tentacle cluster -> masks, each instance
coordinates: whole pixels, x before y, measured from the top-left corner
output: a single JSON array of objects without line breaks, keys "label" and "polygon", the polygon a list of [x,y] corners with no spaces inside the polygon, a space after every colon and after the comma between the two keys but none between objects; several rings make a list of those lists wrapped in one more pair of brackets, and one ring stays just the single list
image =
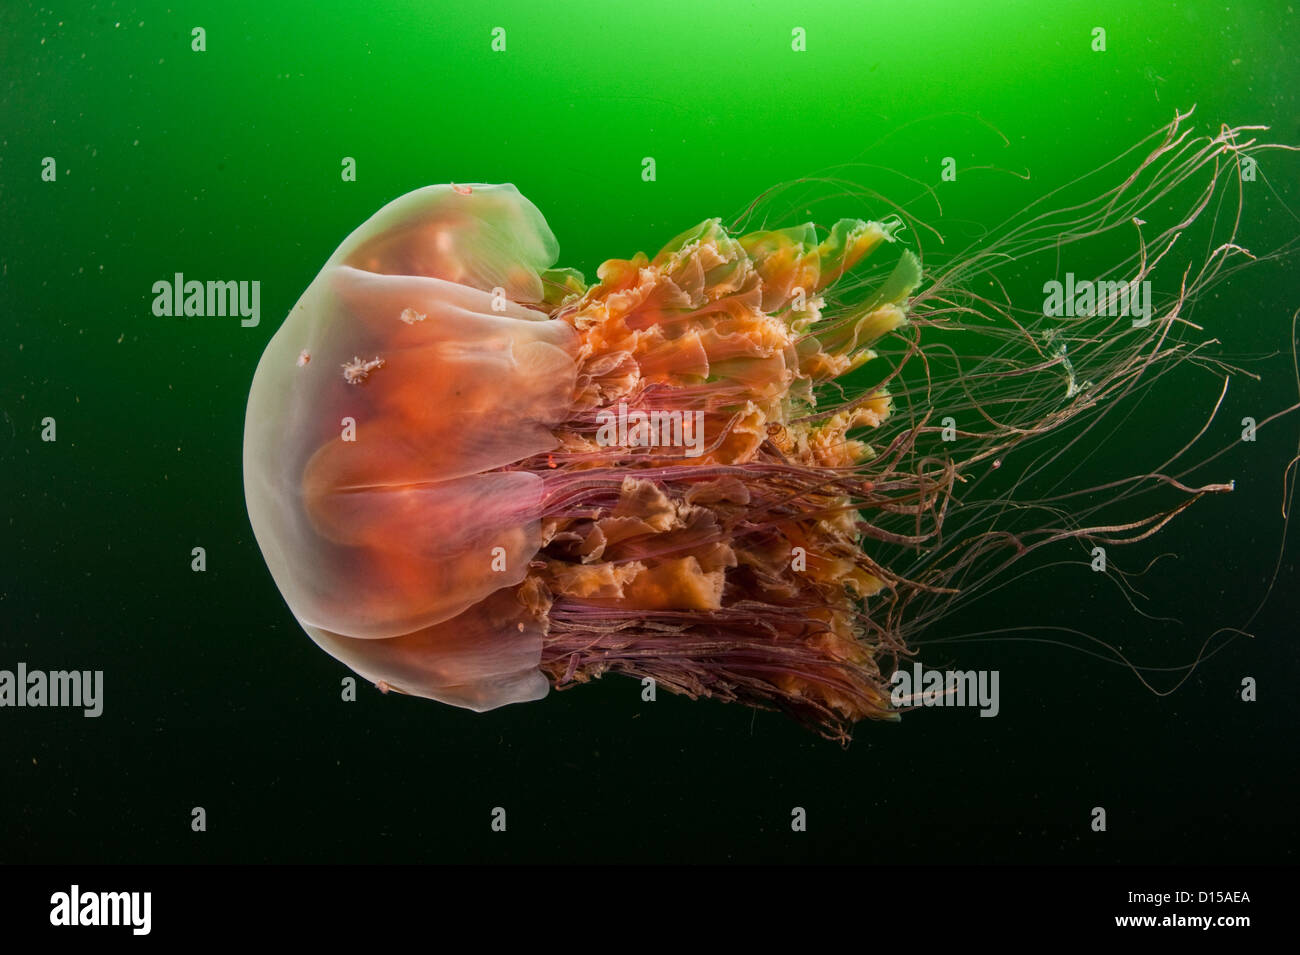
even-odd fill
[{"label": "tentacle cluster", "polygon": [[[839,736],[853,720],[893,715],[879,657],[903,650],[890,627],[871,624],[871,599],[897,580],[864,549],[862,505],[873,498],[868,465],[877,454],[864,437],[890,415],[891,400],[884,388],[847,402],[833,383],[875,357],[870,344],[907,321],[906,300],[921,276],[918,261],[906,251],[880,289],[843,315],[826,316],[820,293],[863,257],[892,240],[894,224],[842,219],[821,241],[812,225],[733,237],[713,219],[675,238],[652,259],[610,260],[600,267],[598,284],[584,290],[573,272],[554,277],[567,293],[551,312],[580,335],[573,413],[557,432],[560,448],[522,464],[547,480],[541,549],[519,593],[536,616],[549,621],[541,668],[560,687],[615,671],[653,679],[675,691],[783,708]],[[641,432],[604,427],[616,416],[650,422]]]}]

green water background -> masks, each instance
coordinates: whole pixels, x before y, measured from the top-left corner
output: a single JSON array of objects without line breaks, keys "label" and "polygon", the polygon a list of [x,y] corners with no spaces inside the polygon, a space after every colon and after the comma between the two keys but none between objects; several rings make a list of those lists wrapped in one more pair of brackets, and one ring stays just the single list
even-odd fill
[{"label": "green water background", "polygon": [[[358,703],[338,701],[343,669],[303,636],[267,574],[244,514],[240,459],[245,395],[265,341],[341,239],[387,200],[430,182],[512,181],[542,209],[561,244],[561,261],[592,276],[600,260],[649,250],[707,216],[733,217],[769,185],[856,162],[861,185],[912,198],[906,177],[937,185],[941,157],[1028,174],[962,172],[941,190],[949,235],[972,237],[1043,193],[1108,160],[1194,103],[1201,130],[1222,122],[1271,124],[1276,140],[1300,144],[1295,8],[1289,3],[821,3],[797,12],[788,4],[664,3],[630,12],[609,4],[106,4],[5,4],[0,17],[3,111],[0,138],[3,496],[0,667],[104,669],[107,708],[96,721],[66,711],[0,710],[0,861],[268,860],[849,859],[878,862],[1295,860],[1296,572],[1289,556],[1254,640],[1235,641],[1170,698],[1153,697],[1129,674],[1067,649],[1010,643],[951,645],[926,663],[1001,670],[1002,715],[932,710],[891,726],[862,726],[847,753],[775,715],[672,697],[642,705],[635,684],[618,679],[482,716],[362,689]],[[1238,480],[1238,493],[1200,503],[1161,542],[1179,556],[1143,587],[1186,626],[1154,625],[1135,616],[1097,581],[1063,576],[1025,584],[949,622],[952,633],[1025,623],[1078,623],[1156,662],[1187,662],[1212,623],[1239,622],[1260,597],[1279,537],[1280,470],[1296,448],[1293,422],[1210,476]],[[1241,356],[1287,348],[1289,315],[1300,303],[1293,269],[1272,262],[1232,279],[1198,306],[1197,318]],[[153,317],[151,285],[172,276],[262,281],[262,323]],[[1179,379],[1104,454],[1118,460],[1201,422],[1214,383]],[[1293,402],[1288,356],[1263,363],[1265,383],[1236,382],[1212,444],[1230,443],[1240,418]],[[1297,234],[1277,199],[1258,189],[1246,243],[1268,249]],[[1244,675],[1261,680],[1258,704],[1234,699]],[[1295,205],[1294,163],[1272,184]],[[790,833],[791,806],[808,808],[810,831]],[[1089,811],[1108,807],[1110,832],[1089,832]],[[491,807],[508,808],[508,834],[489,831]],[[207,808],[209,832],[190,832],[190,807]],[[208,572],[190,572],[190,548],[207,548]],[[40,442],[40,420],[57,418],[58,443]],[[358,181],[340,181],[342,157],[356,157]],[[44,156],[57,158],[58,182],[40,181]],[[790,51],[794,26],[807,29],[808,52]],[[206,28],[207,52],[190,51],[192,27]],[[657,182],[641,181],[642,157],[656,158]],[[1089,49],[1095,26],[1107,29],[1107,52]],[[507,52],[489,48],[496,26],[506,28]]]}]

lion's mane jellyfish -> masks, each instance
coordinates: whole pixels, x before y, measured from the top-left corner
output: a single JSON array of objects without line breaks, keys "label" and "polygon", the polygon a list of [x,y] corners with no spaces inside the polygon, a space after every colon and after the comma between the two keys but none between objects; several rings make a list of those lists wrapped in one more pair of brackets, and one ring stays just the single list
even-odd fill
[{"label": "lion's mane jellyfish", "polygon": [[[1192,487],[1161,473],[1138,477],[1175,487],[1184,500],[1135,520],[1101,524],[1086,507],[1069,515],[1045,498],[1010,509],[1007,497],[964,498],[963,483],[1001,467],[1009,454],[1119,402],[1149,375],[1198,349],[1179,340],[1182,306],[1238,248],[1223,241],[1194,272],[1178,275],[1146,325],[1102,313],[1052,321],[971,291],[1005,261],[1121,228],[1135,231],[1137,252],[1110,277],[1141,284],[1253,146],[1238,129],[1196,139],[1178,130],[1182,115],[1140,153],[1119,186],[1057,214],[1030,211],[943,268],[926,270],[902,237],[903,217],[743,231],[710,219],[671,240],[655,255],[605,261],[590,287],[576,270],[554,268],[559,248],[540,211],[511,185],[434,185],[393,200],[343,242],[276,332],[258,366],[247,408],[244,468],[249,517],[273,577],[298,621],[319,646],[380,687],[482,711],[618,672],[676,692],[780,709],[839,739],[857,719],[894,717],[888,678],[915,633],[958,594],[992,579],[1025,553],[1059,539],[1123,541],[1150,535],[1198,495],[1227,485]],[[967,331],[986,345],[970,363],[946,372],[930,340]],[[1198,183],[1186,214],[1161,231],[1141,219],[1186,183]],[[956,442],[940,417],[966,413]],[[1019,528],[1025,512],[1048,516]]]}]

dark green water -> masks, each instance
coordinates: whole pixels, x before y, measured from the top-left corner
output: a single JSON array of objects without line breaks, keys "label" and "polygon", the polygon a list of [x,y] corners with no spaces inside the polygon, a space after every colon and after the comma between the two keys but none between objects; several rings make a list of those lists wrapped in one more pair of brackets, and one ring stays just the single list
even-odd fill
[{"label": "dark green water", "polygon": [[[1290,3],[1004,3],[814,4],[660,4],[648,20],[601,4],[406,4],[360,8],[346,3],[100,5],[63,11],[9,3],[0,14],[0,158],[3,498],[0,551],[0,667],[103,669],[105,713],[0,708],[0,861],[491,860],[857,860],[896,864],[941,861],[1295,861],[1298,574],[1289,551],[1252,638],[1232,641],[1171,697],[1155,697],[1127,672],[1065,648],[1012,642],[945,644],[932,662],[1001,670],[1001,715],[932,710],[888,726],[862,725],[847,752],[772,714],[666,696],[644,706],[633,683],[618,679],[482,715],[363,689],[354,704],[338,699],[343,669],[303,636],[268,575],[245,516],[240,467],[245,396],[259,355],[280,321],[343,237],[388,200],[427,183],[512,181],[546,214],[568,264],[591,276],[602,259],[648,251],[707,216],[733,217],[769,185],[851,163],[857,184],[910,200],[951,155],[965,172],[942,186],[944,230],[959,246],[1037,197],[1114,157],[1195,103],[1197,128],[1265,123],[1274,141],[1300,143],[1296,15]],[[1187,663],[1212,628],[1242,621],[1263,595],[1280,540],[1281,476],[1300,426],[1294,417],[1218,463],[1206,479],[1237,481],[1237,493],[1199,502],[1148,553],[1177,553],[1142,583],[1157,613],[1179,615],[1181,627],[1144,621],[1096,581],[1052,573],[1004,591],[944,623],[948,634],[1027,624],[1079,624],[1146,662]],[[1294,402],[1289,321],[1300,300],[1293,262],[1268,262],[1234,276],[1196,306],[1195,317],[1232,357],[1283,352],[1251,366],[1264,380],[1236,379],[1208,444],[1229,445],[1244,415],[1262,416]],[[1218,390],[1212,379],[1172,376],[1095,464],[1196,433]],[[151,286],[177,272],[196,278],[260,280],[262,320],[154,317]],[[1297,164],[1281,162],[1249,200],[1242,243],[1269,250],[1296,236]],[[1236,699],[1244,676],[1259,680],[1259,702]],[[809,832],[790,832],[791,807],[808,809]],[[1089,831],[1092,806],[1108,809],[1108,832]],[[508,808],[508,833],[489,830],[494,806]],[[193,806],[207,809],[208,832],[190,831]],[[791,52],[791,28],[807,29],[807,52]],[[207,572],[190,571],[194,546],[207,549]],[[356,158],[357,181],[341,181],[342,157]],[[1090,50],[1092,28],[1106,28],[1107,51]],[[191,51],[191,28],[206,29],[206,51]],[[506,52],[491,50],[492,28],[506,28]],[[57,442],[40,440],[45,417],[57,420]],[[656,158],[657,181],[641,180],[644,156]],[[56,160],[57,180],[42,181],[44,157]]]}]

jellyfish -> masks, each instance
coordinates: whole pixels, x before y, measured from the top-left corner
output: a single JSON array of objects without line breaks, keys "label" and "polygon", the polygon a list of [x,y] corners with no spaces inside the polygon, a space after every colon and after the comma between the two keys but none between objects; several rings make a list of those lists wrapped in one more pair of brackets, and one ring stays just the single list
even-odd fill
[{"label": "jellyfish", "polygon": [[[1249,126],[1193,137],[1182,115],[1137,148],[1120,181],[1087,200],[1053,208],[1043,199],[960,255],[923,267],[915,226],[904,213],[768,228],[757,205],[731,226],[713,217],[672,238],[655,255],[605,260],[591,285],[578,270],[556,267],[560,249],[540,210],[511,184],[434,184],[392,200],[341,243],[271,339],[256,369],[246,410],[244,476],[249,518],[269,570],[292,613],[316,645],[380,688],[483,712],[619,673],[676,693],[784,711],[831,738],[845,740],[858,720],[899,718],[888,680],[923,629],[1035,551],[1064,542],[1122,544],[1154,535],[1201,495],[1231,491],[1230,483],[1186,484],[1173,470],[1151,470],[1102,488],[1099,500],[1071,506],[1079,489],[1056,485],[1026,498],[1027,479],[1091,440],[1097,424],[1181,361],[1217,365],[1182,310],[1248,254],[1229,232],[1193,267],[1174,272],[1141,322],[1132,306],[1207,207],[1218,224],[1243,161],[1260,149]],[[1059,316],[993,294],[1007,265],[1122,230],[1134,238],[1133,256],[1096,275],[1099,292],[1079,315]],[[1154,485],[1179,495],[1175,502],[1110,520],[1108,509]],[[1147,224],[1175,205],[1171,222]]]}]

